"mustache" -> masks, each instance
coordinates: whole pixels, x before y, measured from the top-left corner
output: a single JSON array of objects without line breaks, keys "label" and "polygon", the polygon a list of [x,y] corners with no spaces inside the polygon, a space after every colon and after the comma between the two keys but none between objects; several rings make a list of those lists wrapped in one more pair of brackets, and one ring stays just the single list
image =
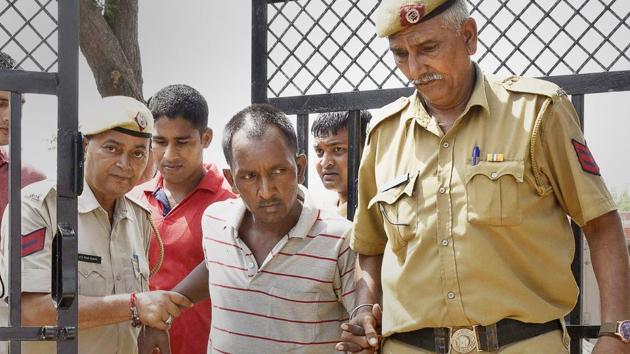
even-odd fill
[{"label": "mustache", "polygon": [[420,85],[425,84],[431,81],[443,79],[443,75],[438,73],[428,73],[423,75],[419,78],[412,81],[413,85]]},{"label": "mustache", "polygon": [[280,203],[280,200],[278,199],[270,199],[272,200],[259,201],[257,204],[259,208],[262,208],[276,205]]}]

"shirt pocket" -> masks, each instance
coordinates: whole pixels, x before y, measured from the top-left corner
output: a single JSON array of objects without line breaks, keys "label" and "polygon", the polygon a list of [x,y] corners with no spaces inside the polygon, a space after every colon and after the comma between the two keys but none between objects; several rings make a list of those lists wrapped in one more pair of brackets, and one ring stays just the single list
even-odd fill
[{"label": "shirt pocket", "polygon": [[300,292],[291,290],[286,287],[271,287],[266,321],[267,337],[279,340],[290,340],[296,342],[291,350],[302,347],[301,343],[312,343],[320,340],[317,333],[320,333],[322,308],[320,308],[320,303],[322,294],[314,291],[304,291]]},{"label": "shirt pocket", "polygon": [[109,291],[106,276],[106,268],[101,264],[85,262],[78,262],[79,294],[89,296],[101,296],[110,295],[111,292]]},{"label": "shirt pocket", "polygon": [[131,285],[132,291],[139,291],[137,292],[147,291],[149,288],[149,277],[150,273],[149,266],[147,261],[144,257],[140,256],[134,254],[131,258],[131,261],[134,273],[134,284]]},{"label": "shirt pocket", "polygon": [[519,197],[519,191],[523,182],[524,161],[512,161],[494,162],[482,161],[475,165],[468,165],[466,173],[467,218],[470,223],[500,226],[511,226],[520,224],[522,220],[522,212]]},{"label": "shirt pocket", "polygon": [[368,204],[368,208],[377,207],[382,215],[383,219],[383,225],[392,251],[397,254],[405,254],[406,247],[409,241],[416,236],[418,219],[417,216],[418,200],[417,195],[414,191],[418,172],[406,175],[406,176],[394,178],[393,182],[386,182],[385,187],[371,199]]}]

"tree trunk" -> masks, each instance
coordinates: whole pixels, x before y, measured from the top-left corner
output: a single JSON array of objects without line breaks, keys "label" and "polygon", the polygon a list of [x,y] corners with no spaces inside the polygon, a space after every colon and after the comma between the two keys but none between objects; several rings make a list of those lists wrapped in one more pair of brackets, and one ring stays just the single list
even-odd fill
[{"label": "tree trunk", "polygon": [[117,95],[129,96],[144,101],[142,90],[142,72],[138,39],[138,0],[109,0],[104,3],[104,9],[96,4],[95,0],[80,0],[80,47],[94,75],[98,91],[102,97]]}]

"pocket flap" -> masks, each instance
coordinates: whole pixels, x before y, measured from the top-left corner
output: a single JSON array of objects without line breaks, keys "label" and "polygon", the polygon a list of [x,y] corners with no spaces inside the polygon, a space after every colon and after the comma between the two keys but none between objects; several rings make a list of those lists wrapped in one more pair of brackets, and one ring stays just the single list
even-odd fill
[{"label": "pocket flap", "polygon": [[103,278],[105,278],[104,275],[104,268],[102,264],[91,263],[83,262],[79,262],[78,265],[78,273],[82,275],[84,278],[88,278],[93,272]]},{"label": "pocket flap", "polygon": [[404,194],[410,197],[413,195],[415,183],[418,175],[418,171],[412,173],[408,173],[397,177],[383,184],[383,186],[379,192],[368,202],[368,209],[378,202],[382,202],[388,204],[393,204]]},{"label": "pocket flap", "polygon": [[483,175],[492,180],[497,180],[502,177],[507,175],[511,175],[519,182],[523,182],[524,168],[524,161],[520,160],[515,160],[511,161],[494,162],[484,161],[480,161],[476,166],[469,165],[467,166],[465,183],[467,184],[475,175]]}]

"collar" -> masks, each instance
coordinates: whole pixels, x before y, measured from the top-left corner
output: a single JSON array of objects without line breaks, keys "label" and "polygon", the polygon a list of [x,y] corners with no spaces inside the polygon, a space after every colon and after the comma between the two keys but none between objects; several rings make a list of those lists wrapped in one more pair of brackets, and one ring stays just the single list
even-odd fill
[{"label": "collar", "polygon": [[[484,109],[487,114],[489,111],[489,106],[486,94],[486,78],[483,72],[476,62],[473,62],[473,66],[476,74],[476,79],[471,96],[461,116],[465,116],[469,112],[472,107],[478,106]],[[415,118],[420,125],[427,129],[434,125],[435,121],[427,112],[421,95],[416,90],[410,98],[410,103],[406,110],[402,114],[403,121]]]},{"label": "collar", "polygon": [[[310,232],[319,215],[319,208],[314,203],[308,190],[304,186],[300,185],[298,187],[298,198],[302,204],[302,210],[297,223],[287,234],[289,239],[294,238],[304,239]],[[236,206],[233,213],[230,214],[226,221],[226,225],[236,230],[238,230],[245,214],[246,208],[241,198],[236,199]]]},{"label": "collar", "polygon": [[[104,211],[97,199],[96,199],[92,190],[89,184],[84,179],[84,185],[83,192],[77,199],[77,208],[79,213],[84,214],[90,213],[99,208]],[[131,209],[125,197],[116,200],[114,212],[114,218],[130,218]]]},{"label": "collar", "polygon": [[[204,168],[206,172],[203,178],[191,192],[191,193],[199,189],[209,190],[212,194],[217,192],[223,184],[224,178],[222,174],[219,170],[216,165],[211,163],[212,164],[204,164]],[[140,187],[145,194],[153,194],[163,187],[164,180],[162,175],[158,172],[157,172],[156,176],[151,180],[141,185]]]},{"label": "collar", "polygon": [[9,161],[9,157],[4,147],[0,147],[0,166],[1,166],[8,163]]}]

